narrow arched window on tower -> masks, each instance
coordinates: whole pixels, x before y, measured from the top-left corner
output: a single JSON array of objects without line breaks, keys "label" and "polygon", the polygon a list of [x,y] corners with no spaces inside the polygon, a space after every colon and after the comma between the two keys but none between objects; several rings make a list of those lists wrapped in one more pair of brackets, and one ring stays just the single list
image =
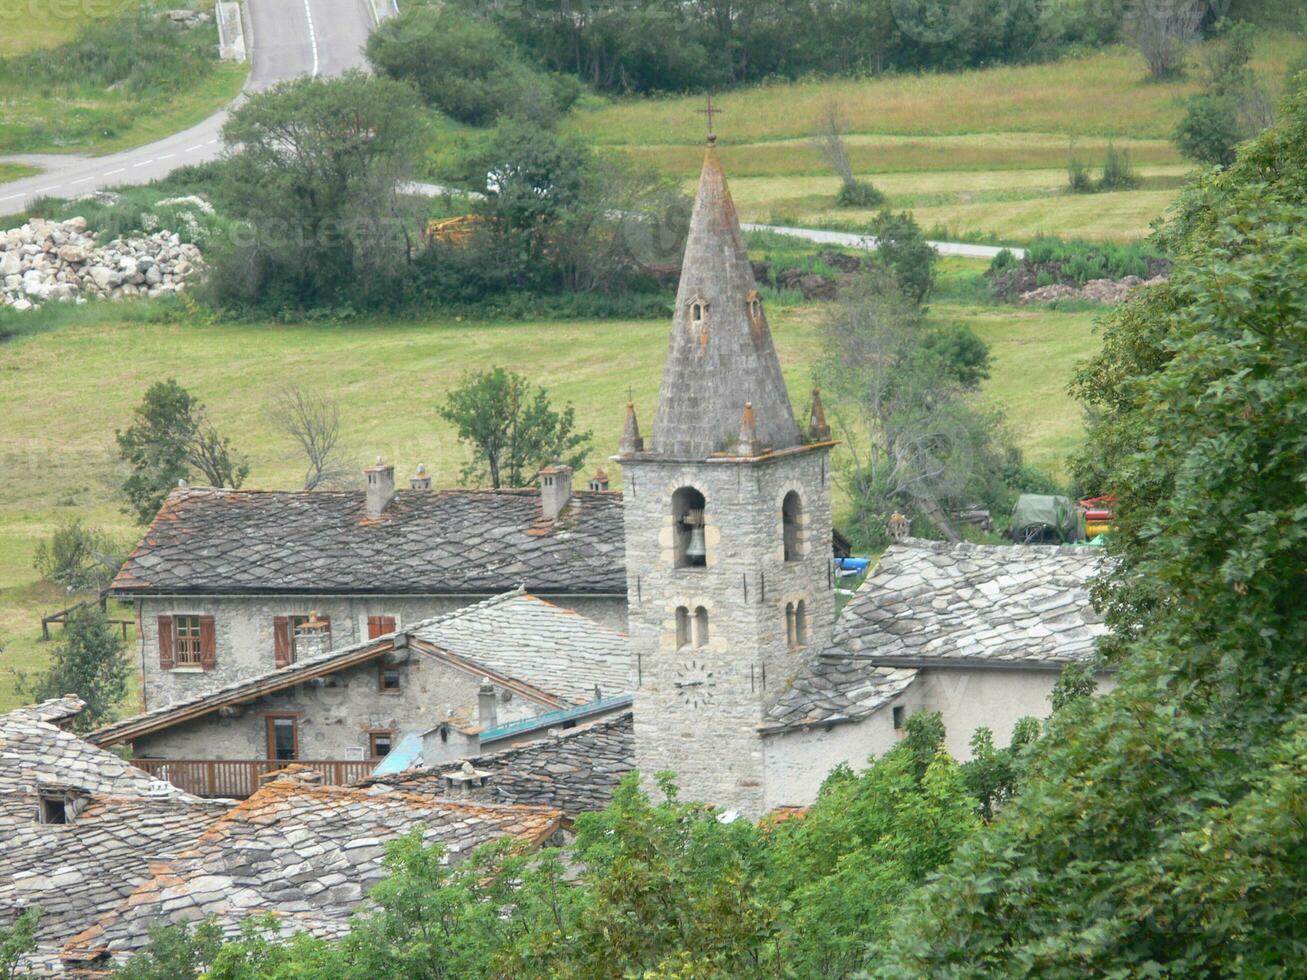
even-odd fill
[{"label": "narrow arched window on tower", "polygon": [[694,644],[697,648],[707,646],[709,639],[709,619],[707,610],[701,606],[695,609],[693,629]]},{"label": "narrow arched window on tower", "polygon": [[784,496],[782,509],[784,561],[799,561],[803,557],[800,531],[802,522],[802,501],[797,491],[791,491]]},{"label": "narrow arched window on tower", "polygon": [[672,494],[672,513],[674,536],[674,567],[679,568],[696,568],[706,566],[706,549],[704,517],[706,502],[702,493],[692,487],[682,487]]},{"label": "narrow arched window on tower", "polygon": [[797,645],[796,610],[794,603],[788,603],[785,610],[787,645],[790,649],[794,649]]},{"label": "narrow arched window on tower", "polygon": [[800,599],[795,606],[794,619],[794,634],[796,646],[805,646],[808,641],[808,636],[805,601]]},{"label": "narrow arched window on tower", "polygon": [[675,610],[676,644],[677,649],[689,646],[691,641],[691,627],[689,611],[687,607],[681,606]]}]

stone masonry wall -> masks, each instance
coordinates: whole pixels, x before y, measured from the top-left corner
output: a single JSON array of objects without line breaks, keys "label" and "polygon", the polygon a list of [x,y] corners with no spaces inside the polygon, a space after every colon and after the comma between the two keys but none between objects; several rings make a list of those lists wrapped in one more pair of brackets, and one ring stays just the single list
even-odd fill
[{"label": "stone masonry wall", "polygon": [[[749,463],[679,463],[640,459],[623,463],[630,633],[636,661],[635,728],[637,766],[646,776],[661,770],[675,771],[685,797],[707,800],[757,817],[766,804],[764,747],[756,731],[765,707],[780,694],[804,661],[826,645],[835,621],[829,547],[831,512],[827,450],[821,449]],[[705,496],[706,568],[674,568],[672,494],[682,486],[693,486]],[[802,558],[784,562],[781,503],[789,490],[798,490],[804,505],[800,533]],[[707,645],[676,648],[676,607],[706,608],[710,625]],[[787,642],[786,604],[802,599],[807,613],[807,645],[791,650]]]},{"label": "stone masonry wall", "polygon": [[[381,693],[378,688],[379,660],[336,673],[334,687],[302,684],[243,706],[240,717],[223,717],[216,712],[136,740],[133,753],[141,757],[189,759],[267,759],[266,716],[278,714],[298,714],[300,758],[307,760],[345,759],[349,748],[368,748],[370,730],[391,730],[396,743],[402,733],[424,730],[454,715],[470,722],[476,718],[480,678],[415,651],[407,664],[401,665],[401,690],[397,693]],[[508,702],[498,697],[497,711],[501,723],[530,717],[548,708],[515,694]]]},{"label": "stone masonry wall", "polygon": [[[142,675],[143,710],[149,710],[276,669],[273,617],[307,615],[314,611],[331,619],[331,647],[336,650],[366,639],[368,616],[395,616],[400,628],[472,604],[485,596],[345,597],[318,596],[296,597],[148,597],[137,601],[141,627],[137,665]],[[158,616],[188,614],[214,616],[217,667],[209,672],[192,667],[159,668]],[[621,597],[542,597],[615,628],[625,629],[625,599]]]}]

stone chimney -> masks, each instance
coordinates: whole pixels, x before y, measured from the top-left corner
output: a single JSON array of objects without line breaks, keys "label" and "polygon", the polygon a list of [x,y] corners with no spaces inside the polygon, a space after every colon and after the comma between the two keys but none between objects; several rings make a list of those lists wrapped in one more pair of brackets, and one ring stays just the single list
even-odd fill
[{"label": "stone chimney", "polygon": [[478,691],[478,724],[483,732],[497,727],[497,708],[495,688],[488,677],[484,677]]},{"label": "stone chimney", "polygon": [[295,660],[306,661],[327,653],[331,651],[331,641],[330,622],[320,617],[318,611],[312,611],[309,615],[309,619],[298,627],[295,636]]},{"label": "stone chimney", "polygon": [[382,457],[378,456],[375,465],[364,470],[367,486],[367,517],[372,518],[379,518],[394,497],[395,491],[394,466],[384,463]]},{"label": "stone chimney", "polygon": [[428,491],[432,488],[432,480],[430,475],[427,471],[424,464],[419,464],[416,473],[410,477],[410,489]]},{"label": "stone chimney", "polygon": [[542,512],[546,520],[552,521],[556,520],[568,503],[572,492],[572,468],[558,461],[540,470]]},{"label": "stone chimney", "polygon": [[588,490],[598,492],[609,490],[609,477],[601,467],[595,473],[588,483]]}]

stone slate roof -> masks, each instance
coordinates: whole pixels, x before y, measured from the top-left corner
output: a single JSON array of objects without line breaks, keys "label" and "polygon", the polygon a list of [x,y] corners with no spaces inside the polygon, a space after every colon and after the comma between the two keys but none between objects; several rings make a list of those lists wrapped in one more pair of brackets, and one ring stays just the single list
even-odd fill
[{"label": "stone slate roof", "polygon": [[118,594],[287,594],[291,593],[406,594],[492,593],[523,585],[532,591],[625,595],[624,536],[620,493],[577,491],[556,523],[543,520],[538,490],[398,491],[381,518],[367,518],[365,491],[284,492],[186,488],[173,491],[110,587]]},{"label": "stone slate roof", "polygon": [[464,615],[439,617],[410,630],[413,635],[463,658],[473,660],[503,675],[519,679],[575,704],[594,700],[596,687],[606,697],[631,690],[631,652],[628,638],[577,613],[518,591],[471,607]]},{"label": "stone slate roof", "polygon": [[[149,862],[176,853],[226,810],[226,805],[199,800],[60,729],[56,723],[68,720],[85,706],[78,698],[70,696],[0,714],[0,926],[7,925],[26,908],[38,904],[43,910],[37,933],[39,952],[27,964],[30,969],[49,959],[64,941],[113,906],[149,875]],[[39,823],[39,790],[59,791],[75,810],[71,824]]]},{"label": "stone slate roof", "polygon": [[764,734],[799,727],[856,720],[870,715],[910,686],[918,672],[913,668],[876,667],[866,661],[827,653],[820,656],[797,675],[787,690],[770,708],[761,730]]},{"label": "stone slate roof", "polygon": [[[537,804],[556,808],[569,815],[606,808],[620,779],[634,768],[633,712],[627,711],[619,715],[500,751],[464,760],[477,770],[489,773],[491,778],[485,790],[486,798],[498,803]],[[363,781],[360,786],[389,785],[408,792],[443,797],[446,793],[445,775],[460,771],[462,763],[457,766],[445,765],[418,768]]]},{"label": "stone slate roof", "polygon": [[805,725],[854,720],[871,714],[911,685],[918,668],[952,666],[1055,668],[1066,662],[1092,658],[1096,638],[1107,630],[1090,603],[1087,582],[1102,569],[1103,554],[1095,549],[1051,546],[992,546],[911,540],[889,547],[838,619],[830,647],[796,676],[788,690],[769,710],[764,732]]},{"label": "stone slate roof", "polygon": [[931,667],[944,663],[992,665],[1049,666],[1092,657],[1096,639],[1108,630],[1089,600],[1088,583],[1103,567],[1104,555],[1096,549],[1059,546],[995,546],[914,541],[890,547],[840,615],[832,642],[840,652],[881,663]]},{"label": "stone slate roof", "polygon": [[[752,403],[758,442],[777,451],[800,445],[801,439],[764,313],[753,319],[749,302],[757,297],[756,284],[734,205],[715,146],[710,144],[706,151],[687,236],[666,363],[652,433],[652,453],[701,458],[712,453],[732,450],[740,434],[744,404]],[[707,305],[700,321],[694,321],[690,307],[696,302]]]},{"label": "stone slate roof", "polygon": [[425,844],[442,843],[456,860],[481,844],[509,834],[533,845],[542,844],[560,828],[561,813],[546,808],[457,803],[378,787],[370,790],[311,785],[294,766],[234,808],[136,888],[127,900],[69,941],[62,954],[67,965],[77,967],[131,954],[148,942],[148,927],[213,918],[226,935],[235,935],[246,916],[274,913],[288,932],[307,931],[320,936],[338,936],[349,928],[349,916],[364,903],[367,891],[382,878],[386,843],[422,824]]},{"label": "stone slate roof", "polygon": [[0,820],[12,809],[20,808],[25,815],[35,811],[35,792],[42,787],[75,789],[84,793],[120,797],[153,797],[158,795],[159,781],[149,774],[41,718],[50,716],[54,704],[67,706],[67,698],[18,709],[0,717]]},{"label": "stone slate roof", "polygon": [[151,863],[172,858],[229,809],[230,803],[182,797],[143,798],[93,796],[71,824],[51,825],[36,822],[34,805],[23,820],[2,821],[4,844],[0,849],[0,924],[8,924],[26,908],[39,904],[42,910],[37,936],[40,946],[52,951],[117,905],[150,876]]},{"label": "stone slate roof", "polygon": [[97,745],[111,745],[215,711],[225,705],[242,703],[393,652],[397,638],[412,638],[418,651],[425,645],[453,656],[467,669],[515,684],[540,704],[559,706],[575,697],[579,703],[593,699],[594,686],[618,685],[629,674],[630,652],[626,637],[575,613],[523,593],[517,589],[403,628],[398,632],[329,651],[183,699],[97,729],[87,737]]}]

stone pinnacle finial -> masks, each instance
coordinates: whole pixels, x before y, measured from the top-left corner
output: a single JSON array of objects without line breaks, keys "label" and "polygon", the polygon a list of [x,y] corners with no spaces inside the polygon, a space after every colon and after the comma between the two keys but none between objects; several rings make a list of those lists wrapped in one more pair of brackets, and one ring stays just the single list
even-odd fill
[{"label": "stone pinnacle finial", "polygon": [[633,402],[628,402],[625,425],[618,449],[620,454],[627,455],[642,452],[644,448],[644,441],[640,434],[638,422]]},{"label": "stone pinnacle finial", "polygon": [[742,412],[740,434],[736,449],[738,455],[745,456],[756,456],[760,454],[761,448],[759,444],[755,414],[752,403],[747,401]]},{"label": "stone pinnacle finial", "polygon": [[820,388],[814,388],[812,403],[809,415],[808,435],[811,442],[825,442],[831,440],[831,429],[827,421],[820,395]]}]

